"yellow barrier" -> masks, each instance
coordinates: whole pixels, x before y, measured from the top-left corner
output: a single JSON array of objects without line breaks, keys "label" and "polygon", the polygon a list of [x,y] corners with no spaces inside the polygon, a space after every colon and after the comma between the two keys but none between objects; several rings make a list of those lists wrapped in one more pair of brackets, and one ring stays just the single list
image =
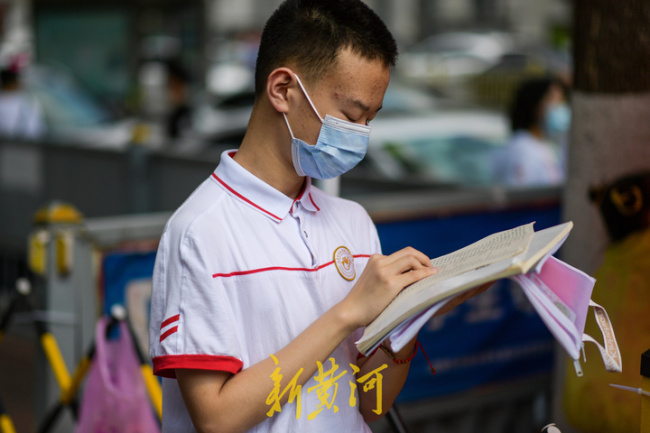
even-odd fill
[{"label": "yellow barrier", "polygon": [[154,375],[151,366],[148,364],[141,364],[141,372],[144,379],[148,394],[156,412],[159,420],[162,420],[162,393],[160,385],[158,381]]},{"label": "yellow barrier", "polygon": [[92,363],[91,359],[85,356],[79,363],[74,373],[70,383],[70,386],[62,391],[60,399],[61,403],[65,405],[70,405],[73,401]]},{"label": "yellow barrier", "polygon": [[70,388],[71,380],[66,366],[55,339],[49,332],[45,332],[40,336],[41,340],[41,343],[55,376],[61,390],[64,391]]}]

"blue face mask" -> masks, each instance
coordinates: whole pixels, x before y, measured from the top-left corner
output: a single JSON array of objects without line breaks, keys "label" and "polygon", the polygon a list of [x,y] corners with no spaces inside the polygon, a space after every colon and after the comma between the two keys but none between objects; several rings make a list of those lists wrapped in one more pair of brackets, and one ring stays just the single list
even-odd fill
[{"label": "blue face mask", "polygon": [[318,179],[330,179],[345,173],[357,165],[365,156],[369,141],[370,127],[342,120],[328,115],[323,119],[319,114],[297,75],[295,75],[298,83],[312,108],[322,123],[319,135],[316,144],[312,146],[294,136],[285,113],[283,114],[292,138],[292,157],[295,170],[301,176],[307,176]]},{"label": "blue face mask", "polygon": [[555,136],[566,133],[570,127],[571,117],[571,111],[567,104],[555,104],[548,107],[545,112],[544,123],[545,132],[551,136]]}]

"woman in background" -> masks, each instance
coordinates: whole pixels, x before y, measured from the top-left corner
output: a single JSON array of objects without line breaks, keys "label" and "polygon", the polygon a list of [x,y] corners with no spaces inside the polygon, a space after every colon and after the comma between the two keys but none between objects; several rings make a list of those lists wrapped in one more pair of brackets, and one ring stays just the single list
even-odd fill
[{"label": "woman in background", "polygon": [[564,179],[565,144],[571,116],[567,100],[567,91],[564,84],[554,78],[538,78],[524,81],[517,90],[510,111],[511,126],[513,134],[505,149],[496,156],[494,163],[494,172],[497,182],[510,186],[531,186],[554,185],[562,183]]}]

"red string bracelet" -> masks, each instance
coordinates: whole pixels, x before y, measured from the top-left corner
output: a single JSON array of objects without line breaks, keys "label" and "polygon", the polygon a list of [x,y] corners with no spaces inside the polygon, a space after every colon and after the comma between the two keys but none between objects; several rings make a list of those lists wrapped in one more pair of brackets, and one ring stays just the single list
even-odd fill
[{"label": "red string bracelet", "polygon": [[435,368],[432,366],[431,362],[424,349],[420,342],[416,340],[416,344],[415,344],[412,352],[408,358],[402,359],[397,358],[394,352],[383,344],[379,346],[386,354],[386,355],[390,357],[395,364],[405,364],[410,362],[415,356],[419,346],[423,354],[427,360],[428,363],[431,370],[434,375],[436,374]]},{"label": "red string bracelet", "polygon": [[436,374],[436,371],[431,362],[424,349],[424,348],[419,341],[416,341],[416,344],[420,346],[420,348],[428,363],[431,370],[434,375]]}]

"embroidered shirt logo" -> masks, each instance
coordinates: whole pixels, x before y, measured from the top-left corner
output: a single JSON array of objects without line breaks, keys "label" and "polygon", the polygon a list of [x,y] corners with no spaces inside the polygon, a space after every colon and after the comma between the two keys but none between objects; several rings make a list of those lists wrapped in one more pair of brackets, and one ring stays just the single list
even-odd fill
[{"label": "embroidered shirt logo", "polygon": [[334,262],[337,269],[340,275],[345,279],[351,281],[355,279],[356,275],[354,264],[354,258],[346,246],[341,246],[336,249],[333,254],[334,258]]}]

